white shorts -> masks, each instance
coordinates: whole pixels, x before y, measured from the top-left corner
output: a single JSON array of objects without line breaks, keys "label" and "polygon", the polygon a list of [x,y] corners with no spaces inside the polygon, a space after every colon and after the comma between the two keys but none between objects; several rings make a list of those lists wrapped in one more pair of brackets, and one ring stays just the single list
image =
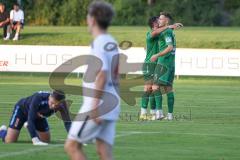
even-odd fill
[{"label": "white shorts", "polygon": [[82,144],[85,144],[93,142],[96,139],[100,139],[112,146],[113,146],[115,137],[115,131],[116,121],[111,121],[105,120],[100,124],[99,125],[97,124],[92,120],[87,120],[89,121],[74,121],[71,126],[71,128],[68,135],[68,139],[77,141],[78,142]]}]

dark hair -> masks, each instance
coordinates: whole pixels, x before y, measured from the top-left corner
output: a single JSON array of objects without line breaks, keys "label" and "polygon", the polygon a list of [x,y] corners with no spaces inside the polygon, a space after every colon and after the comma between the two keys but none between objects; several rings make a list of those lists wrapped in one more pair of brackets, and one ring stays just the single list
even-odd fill
[{"label": "dark hair", "polygon": [[5,4],[1,2],[0,1],[0,6],[5,6]]},{"label": "dark hair", "polygon": [[152,28],[153,28],[153,24],[157,21],[158,21],[159,17],[155,16],[154,16],[150,18],[148,22],[149,27]]},{"label": "dark hair", "polygon": [[100,28],[105,29],[107,29],[109,25],[110,25],[112,20],[114,16],[114,11],[111,4],[107,3],[103,1],[95,1],[91,3],[88,9],[88,14],[96,19],[97,22]]},{"label": "dark hair", "polygon": [[174,20],[171,14],[167,12],[160,12],[160,17],[162,15],[166,17],[171,21],[173,21]]},{"label": "dark hair", "polygon": [[51,96],[57,100],[57,101],[61,101],[65,100],[65,93],[63,91],[59,90],[54,90],[51,95]]},{"label": "dark hair", "polygon": [[19,3],[15,2],[13,5],[13,6],[17,6],[20,7]]}]

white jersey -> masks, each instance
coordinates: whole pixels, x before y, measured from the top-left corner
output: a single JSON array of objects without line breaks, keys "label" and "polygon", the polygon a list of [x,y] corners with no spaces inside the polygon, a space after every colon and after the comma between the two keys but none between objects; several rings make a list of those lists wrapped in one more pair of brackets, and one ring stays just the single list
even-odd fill
[{"label": "white jersey", "polygon": [[[117,43],[111,35],[107,34],[104,34],[100,35],[93,41],[91,51],[91,55],[98,58],[102,63],[100,71],[105,71],[107,77],[104,89],[105,94],[102,95],[103,99],[107,100],[108,105],[101,107],[100,106],[101,117],[99,118],[106,120],[113,120],[113,121],[118,119],[120,111],[120,100],[118,90],[118,85],[119,77],[118,73],[119,61],[119,56],[118,47]],[[86,89],[84,89],[84,88],[88,88],[95,89],[95,82],[89,82],[85,79],[87,75],[84,75],[83,85],[83,104],[80,110],[80,113],[91,111],[93,106],[92,106],[94,98],[86,96]],[[114,99],[117,100],[117,103],[114,103]],[[101,100],[101,103],[103,103],[103,100]],[[112,96],[109,96],[109,92],[110,94]],[[96,77],[96,75],[93,76]]]},{"label": "white jersey", "polygon": [[11,10],[10,15],[10,19],[15,22],[19,22],[24,23],[24,13],[21,9],[17,10],[19,11]]}]

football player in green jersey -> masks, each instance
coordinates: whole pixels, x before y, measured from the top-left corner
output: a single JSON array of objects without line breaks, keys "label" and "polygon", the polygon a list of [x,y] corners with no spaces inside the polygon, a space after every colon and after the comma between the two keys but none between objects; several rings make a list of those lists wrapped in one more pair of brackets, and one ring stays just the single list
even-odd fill
[{"label": "football player in green jersey", "polygon": [[[143,97],[142,95],[141,108],[141,112],[140,119],[143,120],[149,120],[147,119],[155,120],[156,118],[156,112],[155,108],[156,108],[155,98],[153,94],[152,93],[152,86],[153,84],[155,67],[157,63],[155,62],[151,62],[151,57],[159,52],[159,43],[158,45],[159,39],[159,35],[164,31],[170,28],[171,29],[175,29],[180,28],[182,24],[178,23],[175,24],[170,26],[164,26],[159,28],[159,17],[154,16],[156,17],[152,17],[149,19],[149,23],[150,31],[147,32],[146,39],[146,48],[147,52],[145,60],[143,66],[143,74],[145,83]],[[147,109],[149,101],[150,101],[151,109],[150,117],[147,117]]]},{"label": "football player in green jersey", "polygon": [[[161,33],[159,37],[159,53],[156,54],[152,56],[151,61],[153,62],[157,62],[157,64],[155,68],[154,77],[154,83],[152,87],[154,96],[155,96],[157,112],[156,113],[156,119],[160,119],[164,118],[162,107],[162,94],[167,94],[168,106],[168,114],[166,118],[166,119],[170,120],[174,120],[173,119],[174,97],[173,84],[175,73],[175,57],[176,45],[176,41],[174,33],[172,29],[168,29]],[[172,19],[172,17],[169,13],[163,12],[160,13],[159,22],[159,26],[161,27],[168,26]]]}]

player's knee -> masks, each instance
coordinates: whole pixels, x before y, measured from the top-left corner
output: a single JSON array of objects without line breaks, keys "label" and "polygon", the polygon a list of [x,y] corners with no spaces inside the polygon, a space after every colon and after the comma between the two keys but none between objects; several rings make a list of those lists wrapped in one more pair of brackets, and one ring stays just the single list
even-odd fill
[{"label": "player's knee", "polygon": [[144,91],[147,92],[152,92],[152,85],[145,85],[144,87]]},{"label": "player's knee", "polygon": [[159,86],[155,85],[153,85],[152,88],[153,92],[159,90]]},{"label": "player's knee", "polygon": [[48,136],[40,136],[40,140],[43,142],[48,143],[50,143],[51,140],[50,135],[46,135]]},{"label": "player's knee", "polygon": [[17,140],[17,139],[9,137],[6,136],[5,140],[4,141],[5,144],[15,143]]},{"label": "player's knee", "polygon": [[50,143],[51,139],[51,135],[49,131],[43,132],[39,132],[38,130],[38,134],[41,141],[46,143]]},{"label": "player's knee", "polygon": [[73,145],[72,147],[71,142],[67,141],[66,142],[64,146],[64,148],[65,152],[70,153],[71,153],[72,148],[73,150]]},{"label": "player's knee", "polygon": [[7,132],[7,136],[6,134],[4,141],[6,144],[13,143],[17,142],[19,134],[19,131],[11,128],[8,128]]},{"label": "player's knee", "polygon": [[171,86],[166,86],[165,89],[167,93],[172,92],[173,92],[173,87]]},{"label": "player's knee", "polygon": [[51,139],[49,138],[50,139],[44,139],[40,141],[47,143],[50,143]]},{"label": "player's knee", "polygon": [[5,138],[5,139],[4,143],[7,144],[14,143],[10,140]]},{"label": "player's knee", "polygon": [[75,153],[73,152],[78,151],[79,147],[78,149],[78,144],[72,141],[69,141],[69,140],[65,143],[64,148],[65,150],[68,154]]},{"label": "player's knee", "polygon": [[51,136],[49,134],[43,141],[43,142],[48,143],[50,143],[51,139]]}]

